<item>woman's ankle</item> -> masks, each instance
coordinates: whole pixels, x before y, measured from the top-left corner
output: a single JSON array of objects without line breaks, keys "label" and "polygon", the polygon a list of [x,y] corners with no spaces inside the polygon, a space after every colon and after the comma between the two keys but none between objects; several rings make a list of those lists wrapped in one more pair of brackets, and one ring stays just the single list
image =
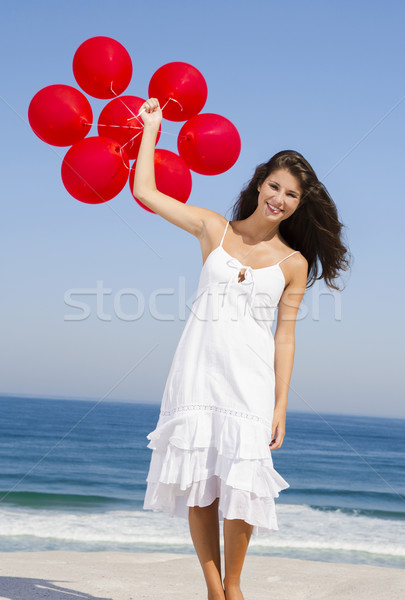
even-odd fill
[{"label": "woman's ankle", "polygon": [[225,600],[243,600],[243,595],[240,586],[240,581],[233,580],[227,581],[224,578],[224,584]]}]

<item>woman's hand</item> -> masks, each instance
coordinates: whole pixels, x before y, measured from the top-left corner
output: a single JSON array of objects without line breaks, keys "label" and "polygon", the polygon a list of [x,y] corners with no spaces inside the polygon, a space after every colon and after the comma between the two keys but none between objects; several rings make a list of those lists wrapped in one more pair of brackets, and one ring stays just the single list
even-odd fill
[{"label": "woman's hand", "polygon": [[140,117],[143,121],[145,127],[152,127],[159,128],[160,124],[162,120],[162,111],[160,107],[158,99],[154,98],[150,98],[141,106],[140,113],[141,111]]},{"label": "woman's hand", "polygon": [[286,413],[285,409],[281,409],[277,410],[277,406],[274,411],[272,426],[272,441],[269,445],[271,450],[277,449],[281,447],[285,435],[286,421]]}]

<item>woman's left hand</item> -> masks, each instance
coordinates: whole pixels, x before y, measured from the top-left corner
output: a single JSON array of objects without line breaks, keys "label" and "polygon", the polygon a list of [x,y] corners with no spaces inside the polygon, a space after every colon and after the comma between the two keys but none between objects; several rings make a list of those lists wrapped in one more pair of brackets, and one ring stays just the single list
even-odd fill
[{"label": "woman's left hand", "polygon": [[273,417],[272,428],[272,441],[269,445],[271,451],[272,450],[280,448],[283,442],[285,436],[286,422],[286,410],[278,410],[275,408]]}]

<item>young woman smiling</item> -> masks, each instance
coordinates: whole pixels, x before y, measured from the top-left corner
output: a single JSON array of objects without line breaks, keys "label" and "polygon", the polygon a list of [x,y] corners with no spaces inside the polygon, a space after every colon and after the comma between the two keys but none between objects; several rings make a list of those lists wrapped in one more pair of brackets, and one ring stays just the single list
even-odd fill
[{"label": "young woman smiling", "polygon": [[[334,282],[340,271],[348,269],[347,251],[341,239],[341,226],[334,202],[306,159],[294,150],[281,151],[257,168],[235,204],[231,222],[215,211],[180,202],[157,191],[154,174],[154,150],[162,113],[157,99],[151,98],[143,104],[144,130],[134,178],[134,195],[157,214],[195,236],[200,242],[203,262],[196,299],[175,353],[165,387],[157,426],[148,436],[152,451],[144,508],[162,511],[188,519],[191,536],[204,573],[209,600],[243,600],[240,584],[241,572],[251,535],[278,529],[274,499],[289,485],[273,467],[271,451],[281,448],[285,434],[288,393],[294,358],[296,317],[306,289],[317,279],[324,279],[328,286],[338,289]],[[223,519],[225,577],[222,581],[219,524]],[[277,308],[278,312],[274,338],[270,328]]]}]

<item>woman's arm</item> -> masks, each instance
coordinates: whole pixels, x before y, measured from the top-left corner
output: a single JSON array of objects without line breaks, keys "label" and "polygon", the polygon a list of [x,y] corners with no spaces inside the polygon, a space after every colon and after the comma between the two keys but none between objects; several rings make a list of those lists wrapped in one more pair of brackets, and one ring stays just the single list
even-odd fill
[{"label": "woman's arm", "polygon": [[[162,112],[157,99],[151,98],[144,103],[141,108],[145,110],[141,115],[144,125],[142,139],[136,165],[133,189],[134,196],[144,204],[165,219],[201,239],[207,236],[207,224],[210,229],[210,222],[218,221],[218,213],[205,208],[189,205],[175,199],[158,191],[156,187],[154,168],[154,154],[157,135],[162,118]],[[220,217],[222,223],[223,218]]]},{"label": "woman's arm", "polygon": [[282,295],[279,303],[277,324],[274,338],[275,346],[274,368],[275,372],[275,403],[272,432],[272,441],[277,430],[277,436],[271,444],[271,449],[276,449],[281,447],[284,438],[289,386],[292,373],[295,349],[295,328],[297,313],[305,292],[307,282],[308,266],[307,260],[299,253],[291,266],[291,278]]}]

